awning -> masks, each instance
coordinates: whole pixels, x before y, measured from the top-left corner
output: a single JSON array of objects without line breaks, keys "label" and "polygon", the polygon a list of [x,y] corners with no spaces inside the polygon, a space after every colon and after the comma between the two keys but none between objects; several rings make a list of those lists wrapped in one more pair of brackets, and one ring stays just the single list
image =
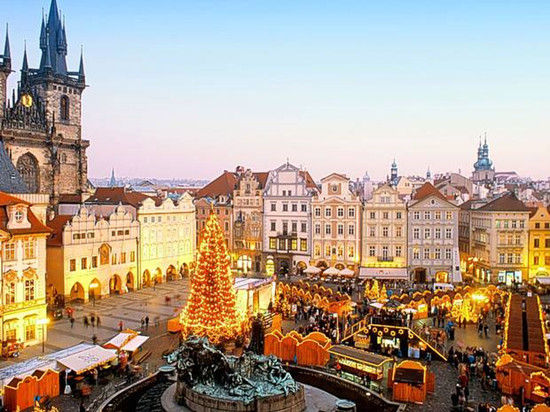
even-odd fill
[{"label": "awning", "polygon": [[334,267],[331,267],[327,269],[323,272],[323,275],[339,275],[340,273],[340,271]]},{"label": "awning", "polygon": [[317,267],[313,266],[308,266],[303,272],[307,274],[317,274],[321,272],[321,269]]},{"label": "awning", "polygon": [[348,268],[345,268],[339,272],[343,276],[352,276],[356,273],[354,271]]},{"label": "awning", "polygon": [[537,283],[541,284],[542,285],[550,285],[550,277],[548,276],[537,276],[535,279]]},{"label": "awning", "polygon": [[359,278],[364,279],[387,279],[406,280],[410,279],[406,268],[374,268],[360,267]]},{"label": "awning", "polygon": [[79,353],[58,360],[59,363],[67,368],[72,370],[79,374],[112,361],[118,356],[113,352],[96,345]]},{"label": "awning", "polygon": [[149,339],[149,337],[147,336],[137,335],[139,336],[136,336],[127,343],[121,349],[121,350],[129,352],[133,352],[143,345],[143,343]]}]

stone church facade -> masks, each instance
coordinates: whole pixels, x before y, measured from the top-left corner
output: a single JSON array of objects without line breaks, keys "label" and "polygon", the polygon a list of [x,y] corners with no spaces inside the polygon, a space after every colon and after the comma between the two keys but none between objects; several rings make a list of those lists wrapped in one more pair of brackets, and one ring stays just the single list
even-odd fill
[{"label": "stone church facade", "polygon": [[82,55],[78,71],[68,71],[66,63],[67,41],[64,23],[61,21],[56,0],[52,0],[47,19],[42,21],[40,38],[41,60],[38,69],[30,68],[25,50],[18,87],[10,93],[7,89],[8,76],[13,72],[9,40],[7,33],[3,55],[0,55],[0,138],[10,159],[19,172],[29,193],[41,193],[50,195],[50,204],[54,209],[63,195],[81,196],[89,190],[86,150],[90,141],[82,139],[81,118],[81,97],[86,86]]}]

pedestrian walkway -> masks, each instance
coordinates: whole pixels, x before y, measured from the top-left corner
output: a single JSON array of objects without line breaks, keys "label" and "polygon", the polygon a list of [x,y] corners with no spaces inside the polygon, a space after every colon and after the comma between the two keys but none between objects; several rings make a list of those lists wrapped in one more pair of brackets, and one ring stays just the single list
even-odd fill
[{"label": "pedestrian walkway", "polygon": [[[90,342],[95,334],[99,343],[105,342],[117,333],[119,329],[119,322],[123,321],[123,327],[137,330],[141,329],[141,319],[148,315],[150,319],[149,329],[142,332],[150,336],[156,336],[166,333],[165,325],[167,320],[179,314],[189,295],[189,280],[186,278],[157,285],[153,288],[147,288],[121,295],[110,296],[96,301],[83,304],[70,304],[75,310],[74,315],[75,321],[72,328],[69,320],[64,313],[64,318],[53,322],[48,325],[48,335],[44,347],[44,353],[50,353],[79,343],[83,341]],[[23,360],[42,355],[42,345],[38,344],[24,349],[18,358],[0,362],[0,368]],[[85,326],[83,322],[84,316],[89,317],[93,313],[100,318],[100,326]],[[165,301],[167,296],[171,298],[169,302]]]}]

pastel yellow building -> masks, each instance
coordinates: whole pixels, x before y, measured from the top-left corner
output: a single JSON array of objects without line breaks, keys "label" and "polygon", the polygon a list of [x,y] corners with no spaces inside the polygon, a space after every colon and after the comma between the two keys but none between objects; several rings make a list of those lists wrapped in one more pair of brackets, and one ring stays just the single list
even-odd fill
[{"label": "pastel yellow building", "polygon": [[529,221],[529,280],[532,281],[536,280],[536,277],[544,276],[546,277],[550,276],[550,212],[548,207],[540,206],[536,208],[532,208]]},{"label": "pastel yellow building", "polygon": [[[50,230],[37,216],[32,209],[33,205],[25,200],[0,192],[0,242],[1,250],[0,265],[2,277],[2,301],[0,317],[1,341],[22,342],[26,346],[42,342],[46,338],[47,328],[39,326],[44,324],[47,318],[46,301],[46,238],[50,235]],[[29,195],[37,198],[41,195]],[[44,212],[37,215],[44,216]]]},{"label": "pastel yellow building", "polygon": [[368,278],[408,279],[407,264],[407,212],[406,203],[401,196],[398,190],[387,183],[373,191],[373,197],[365,203],[363,215],[363,223],[361,276]]},{"label": "pastel yellow building", "polygon": [[76,301],[84,302],[113,294],[121,294],[137,288],[137,255],[139,223],[120,205],[109,215],[105,217],[97,216],[85,207],[81,207],[76,215],[58,215],[48,223],[53,232],[48,241],[47,268],[48,294],[53,300],[62,295],[65,302]]},{"label": "pastel yellow building", "polygon": [[333,173],[321,180],[321,191],[312,198],[313,224],[313,245],[312,264],[323,267],[333,266],[340,270],[346,268],[356,271],[359,265],[361,242],[361,221],[362,205],[358,195],[350,189],[350,180],[344,175]]}]

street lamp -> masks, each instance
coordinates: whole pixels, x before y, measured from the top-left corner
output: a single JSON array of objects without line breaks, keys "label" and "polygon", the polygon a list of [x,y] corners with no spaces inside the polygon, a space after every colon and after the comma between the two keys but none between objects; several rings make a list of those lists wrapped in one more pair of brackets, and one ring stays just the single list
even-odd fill
[{"label": "street lamp", "polygon": [[93,296],[92,302],[93,300],[93,307],[95,307],[96,297],[96,288],[100,285],[96,282],[92,282],[89,286],[93,291],[92,298]]},{"label": "street lamp", "polygon": [[46,352],[45,351],[45,325],[49,324],[50,320],[49,318],[42,318],[37,320],[37,324],[42,326],[42,353]]}]

